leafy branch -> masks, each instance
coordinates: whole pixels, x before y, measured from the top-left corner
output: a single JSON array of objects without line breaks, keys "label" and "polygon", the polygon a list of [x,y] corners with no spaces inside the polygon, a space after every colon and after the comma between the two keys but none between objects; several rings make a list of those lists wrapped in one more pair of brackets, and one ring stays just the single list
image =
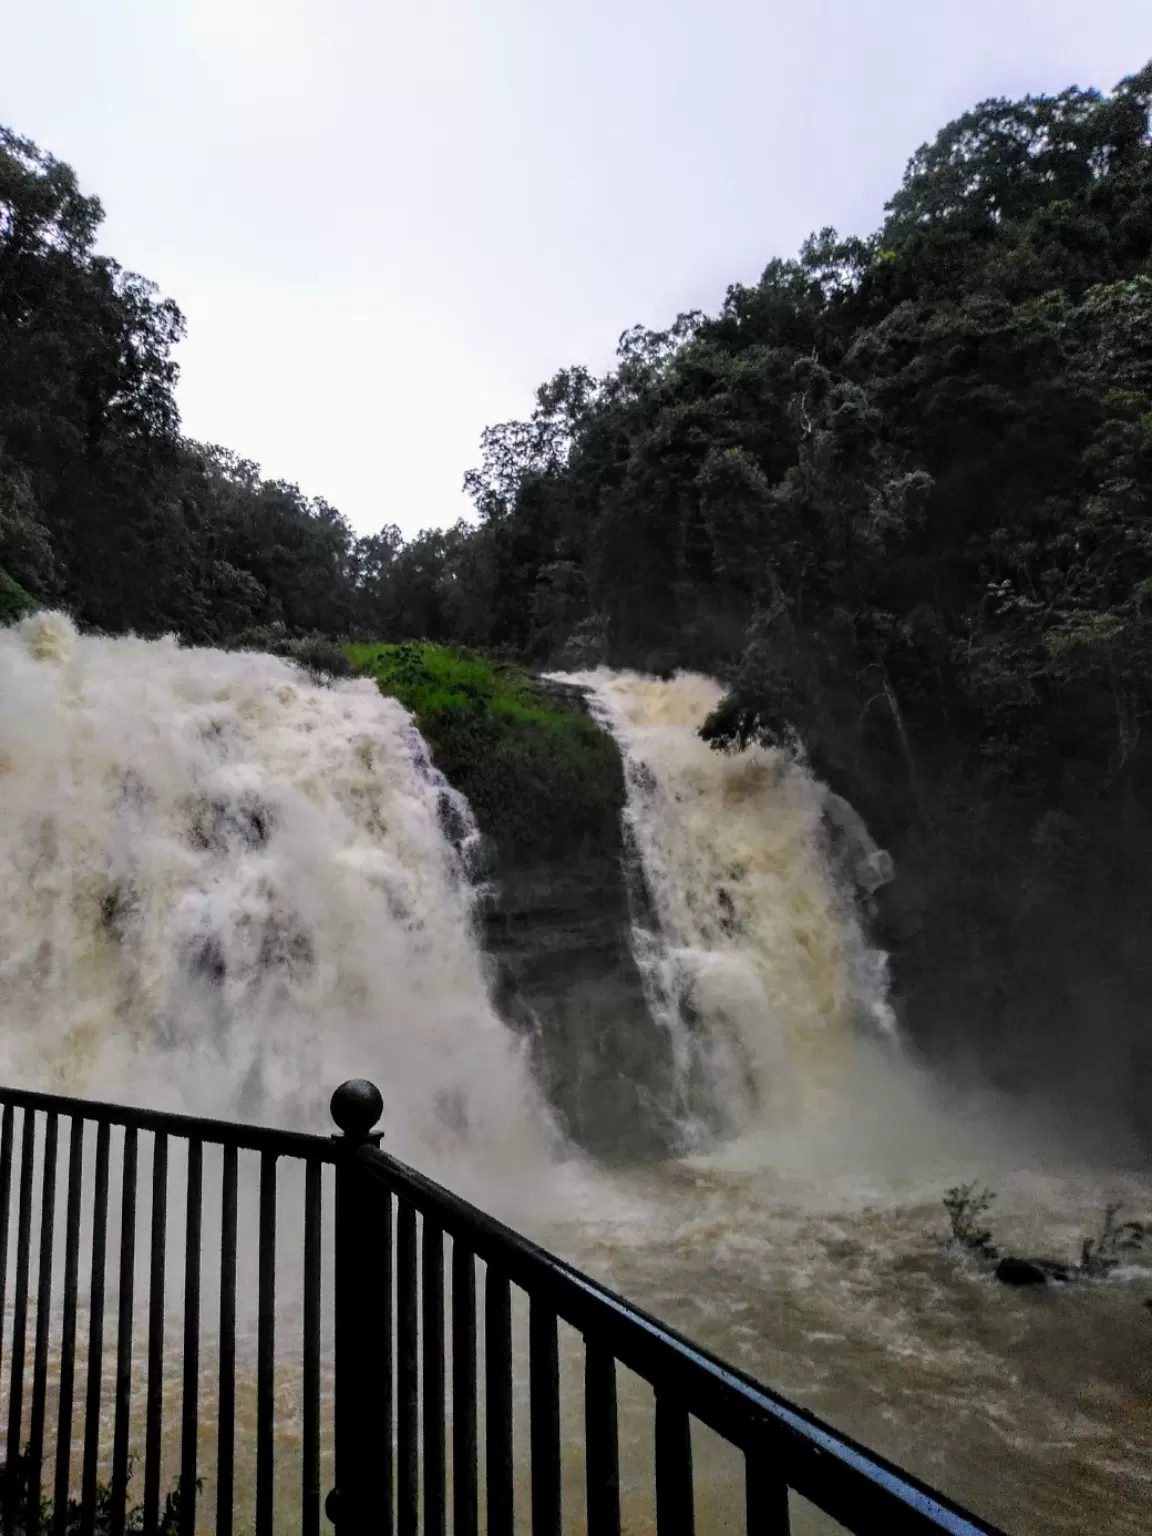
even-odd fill
[{"label": "leafy branch", "polygon": [[943,1202],[950,1219],[952,1240],[963,1249],[988,1262],[999,1258],[999,1250],[992,1241],[990,1231],[982,1224],[997,1195],[989,1189],[978,1190],[975,1181],[948,1189]]},{"label": "leafy branch", "polygon": [[[1074,1268],[1053,1260],[1043,1259],[1005,1262],[1024,1262],[1048,1275],[1063,1279],[1099,1279],[1111,1274],[1126,1258],[1152,1248],[1152,1222],[1135,1220],[1117,1221],[1122,1203],[1113,1201],[1106,1206],[1099,1232],[1082,1240],[1079,1263]],[[995,1262],[1001,1258],[1001,1250],[994,1242],[985,1218],[997,1196],[992,1190],[978,1188],[975,1181],[948,1189],[943,1200],[950,1222],[952,1243],[985,1262]]]},{"label": "leafy branch", "polygon": [[1078,1273],[1089,1278],[1103,1278],[1120,1265],[1125,1256],[1141,1252],[1152,1240],[1152,1223],[1133,1221],[1116,1223],[1116,1217],[1121,1208],[1120,1201],[1107,1205],[1101,1231],[1094,1237],[1086,1237],[1082,1244]]}]

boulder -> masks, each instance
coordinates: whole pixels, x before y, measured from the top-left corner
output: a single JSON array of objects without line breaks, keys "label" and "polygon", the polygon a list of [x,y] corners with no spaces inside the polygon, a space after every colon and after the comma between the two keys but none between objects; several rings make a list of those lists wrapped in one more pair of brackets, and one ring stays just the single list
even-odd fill
[{"label": "boulder", "polygon": [[1000,1260],[995,1273],[998,1280],[1008,1285],[1023,1286],[1045,1284],[1050,1280],[1067,1284],[1076,1278],[1076,1271],[1068,1265],[1052,1260],[1038,1258],[1026,1259],[1007,1255]]},{"label": "boulder", "polygon": [[1005,1284],[1015,1286],[1043,1285],[1047,1283],[1048,1277],[1043,1268],[1031,1261],[1010,1256],[1000,1259],[995,1272],[996,1279]]}]

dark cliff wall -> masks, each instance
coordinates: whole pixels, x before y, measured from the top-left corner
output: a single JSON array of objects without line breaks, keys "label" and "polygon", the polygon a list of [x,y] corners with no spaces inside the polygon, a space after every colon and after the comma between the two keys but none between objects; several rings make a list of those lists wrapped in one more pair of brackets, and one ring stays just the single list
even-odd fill
[{"label": "dark cliff wall", "polygon": [[590,718],[582,690],[537,678],[518,668],[440,647],[414,646],[351,647],[356,662],[412,709],[441,772],[468,798],[487,844],[487,882],[482,938],[491,967],[494,1000],[509,1024],[529,1039],[538,1078],[555,1113],[574,1142],[600,1157],[631,1159],[664,1151],[672,1130],[660,1108],[670,1069],[666,1042],[650,1017],[630,943],[631,918],[621,821],[625,789],[616,743]]},{"label": "dark cliff wall", "polygon": [[894,858],[894,878],[875,894],[872,910],[874,939],[889,952],[893,993],[907,1039],[938,1071],[952,1078],[982,1082],[1054,1109],[1065,1136],[1087,1147],[1134,1155],[1152,1143],[1152,1035],[1147,1026],[1148,999],[1152,992],[1152,946],[1146,941],[1152,916],[1152,843],[1144,796],[1119,794],[1094,804],[1086,796],[1057,812],[1022,795],[1007,800],[955,775],[925,774],[914,797],[891,760],[884,766],[832,752],[812,754],[815,770],[864,814],[870,830]]},{"label": "dark cliff wall", "polygon": [[[615,744],[589,716],[581,690],[542,680],[536,685],[551,707],[579,718],[597,736],[590,770],[599,781],[597,820],[573,817],[558,798],[547,821],[494,845],[483,942],[493,968],[496,1003],[511,1026],[530,1034],[537,1073],[549,1101],[575,1142],[601,1157],[632,1158],[661,1153],[669,1144],[674,1128],[659,1109],[670,1066],[663,1038],[651,1022],[641,978],[631,951],[629,886],[621,826],[624,797],[623,773]],[[563,736],[553,740],[556,778],[565,777]],[[515,784],[507,785],[514,804]]]}]

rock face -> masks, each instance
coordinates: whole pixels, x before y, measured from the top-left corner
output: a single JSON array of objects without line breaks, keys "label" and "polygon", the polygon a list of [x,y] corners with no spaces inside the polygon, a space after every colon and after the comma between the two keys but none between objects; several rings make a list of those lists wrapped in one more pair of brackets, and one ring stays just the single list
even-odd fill
[{"label": "rock face", "polygon": [[573,1141],[600,1158],[631,1159],[666,1151],[671,1132],[657,1108],[664,1071],[639,975],[629,948],[630,919],[621,865],[606,858],[575,857],[565,863],[499,867],[485,926],[486,948],[494,970],[496,1003],[509,1024],[530,1037],[536,1074],[551,1105]]},{"label": "rock face", "polygon": [[[624,800],[623,775],[614,748],[602,771],[615,777],[613,793],[605,796],[604,824],[591,839],[586,828],[565,838],[562,803],[536,843],[520,835],[513,850],[493,845],[484,935],[497,1006],[511,1025],[530,1039],[537,1076],[555,1113],[574,1142],[600,1158],[629,1160],[666,1152],[675,1131],[660,1107],[670,1068],[665,1043],[651,1020],[630,942],[632,918],[620,818]],[[586,713],[583,693],[576,688],[544,684],[558,706]]]}]

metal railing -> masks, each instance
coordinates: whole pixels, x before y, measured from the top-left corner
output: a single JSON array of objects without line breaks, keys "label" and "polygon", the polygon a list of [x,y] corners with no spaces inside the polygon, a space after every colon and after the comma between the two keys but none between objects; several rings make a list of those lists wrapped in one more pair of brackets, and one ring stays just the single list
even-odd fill
[{"label": "metal railing", "polygon": [[[191,1533],[199,1527],[230,1535],[250,1509],[256,1536],[289,1529],[317,1536],[323,1511],[345,1536],[382,1532],[405,1536],[507,1536],[520,1524],[543,1536],[571,1529],[618,1536],[622,1523],[618,1368],[655,1394],[650,1467],[659,1533],[694,1533],[693,1421],[722,1438],[743,1463],[740,1515],[749,1533],[788,1534],[793,1493],[853,1532],[994,1533],[992,1528],[679,1335],[597,1283],[379,1149],[380,1093],[362,1080],[336,1090],[331,1111],[342,1134],[330,1139],[0,1088],[0,1433],[7,1437],[0,1491],[0,1531]],[[175,1210],[181,1299],[172,1306],[170,1192],[174,1162],[182,1167],[183,1208]],[[129,1509],[133,1452],[143,1438],[143,1506]],[[147,1277],[147,1337],[137,1337],[139,1268]],[[241,1386],[256,1412],[241,1433],[236,1410]],[[256,1346],[237,1318],[252,1291]],[[218,1295],[206,1309],[201,1281],[218,1278]],[[582,1465],[579,1499],[571,1499],[572,1458]],[[527,1306],[526,1350],[517,1344],[522,1307]],[[114,1367],[104,1336],[114,1309]],[[215,1499],[197,1498],[208,1467]],[[61,1121],[68,1124],[66,1164],[61,1157]],[[55,1212],[63,1194],[63,1243]],[[254,1261],[250,1287],[237,1278]]]},{"label": "metal railing", "polygon": [[[242,1173],[257,1175],[254,1529],[259,1536],[273,1533],[278,1164],[286,1160],[303,1167],[304,1189],[297,1211],[302,1227],[300,1529],[311,1536],[319,1531],[320,1433],[321,1171],[340,1157],[337,1142],[323,1137],[134,1109],[0,1087],[0,1431],[6,1438],[0,1483],[0,1531],[121,1532],[128,1528],[189,1532],[196,1530],[204,1429],[214,1441],[215,1531],[230,1536],[235,1523],[239,1210]],[[216,1269],[214,1427],[202,1423],[202,1281]],[[206,1266],[203,1233],[205,1152],[218,1163],[217,1266]],[[162,1485],[163,1462],[174,1460],[165,1433],[165,1386],[175,1377],[179,1393],[178,1472],[173,1489]],[[167,1358],[173,1332],[169,1249],[182,1245],[175,1370]],[[170,1222],[171,1148],[178,1147],[184,1167],[184,1221]],[[144,1470],[142,1506],[130,1512],[129,1485],[142,1438]],[[87,1274],[87,1329],[78,1330],[81,1271]],[[147,1287],[147,1332],[141,1337],[137,1296]],[[61,1162],[61,1122],[67,1127],[66,1170]],[[52,1489],[47,1513],[41,1508],[41,1483]],[[55,1420],[53,1452],[45,1457],[45,1438]],[[115,1337],[114,1355],[105,1345],[109,1326]],[[63,1203],[63,1244],[56,1219]],[[83,1443],[73,1443],[77,1417]]]}]

